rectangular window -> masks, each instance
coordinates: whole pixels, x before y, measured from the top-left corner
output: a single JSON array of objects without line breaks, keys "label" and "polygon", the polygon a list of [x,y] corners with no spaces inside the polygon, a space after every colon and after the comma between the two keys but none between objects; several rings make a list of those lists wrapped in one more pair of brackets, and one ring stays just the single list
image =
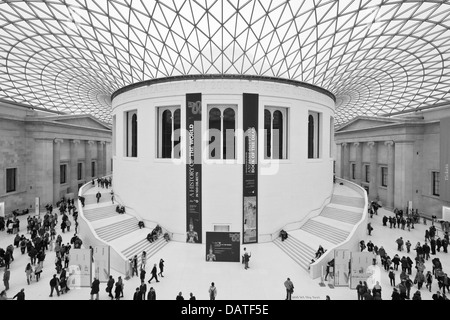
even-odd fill
[{"label": "rectangular window", "polygon": [[264,113],[264,155],[265,159],[287,159],[288,157],[287,151],[288,131],[288,112],[287,108],[273,107],[266,107]]},{"label": "rectangular window", "polygon": [[138,151],[138,125],[137,110],[125,112],[125,132],[125,157],[137,157]]},{"label": "rectangular window", "polygon": [[237,106],[224,106],[221,105],[217,106],[208,106],[208,122],[209,144],[209,159],[215,159],[232,160],[236,159],[236,139],[237,117]]},{"label": "rectangular window", "polygon": [[65,184],[67,181],[67,175],[66,177],[67,171],[67,165],[65,164],[61,165],[60,166],[60,184]]},{"label": "rectangular window", "polygon": [[322,156],[320,151],[321,149],[321,113],[309,111],[308,116],[308,159],[317,159]]},{"label": "rectangular window", "polygon": [[388,168],[386,167],[381,167],[381,184],[383,187],[387,187],[388,185],[387,181],[388,179]]},{"label": "rectangular window", "polygon": [[432,174],[432,195],[436,196],[440,196],[440,189],[439,191],[440,183],[440,173],[438,172],[433,171]]},{"label": "rectangular window", "polygon": [[96,175],[96,165],[95,161],[92,161],[91,164],[91,171],[92,177],[95,177]]},{"label": "rectangular window", "polygon": [[352,178],[353,180],[356,179],[356,164],[354,163],[351,164],[352,174]]},{"label": "rectangular window", "polygon": [[6,192],[8,193],[17,191],[16,190],[17,173],[17,169],[15,168],[9,168],[11,169],[6,169]]},{"label": "rectangular window", "polygon": [[83,169],[82,163],[78,163],[77,166],[77,180],[82,180],[83,177],[83,173],[82,169]]},{"label": "rectangular window", "polygon": [[370,183],[370,165],[366,165],[365,168],[365,182]]},{"label": "rectangular window", "polygon": [[167,107],[161,107],[157,109],[157,117],[158,121],[157,126],[158,133],[157,134],[158,141],[157,142],[158,149],[157,152],[158,158],[163,159],[181,159],[181,108],[178,106],[169,106]]}]

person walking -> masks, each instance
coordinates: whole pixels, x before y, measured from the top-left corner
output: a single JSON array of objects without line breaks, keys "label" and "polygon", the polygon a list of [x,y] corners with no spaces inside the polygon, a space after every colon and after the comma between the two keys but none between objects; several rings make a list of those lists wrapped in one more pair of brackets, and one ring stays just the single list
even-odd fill
[{"label": "person walking", "polygon": [[115,280],[112,275],[110,275],[108,280],[107,285],[106,291],[108,292],[108,295],[111,299],[112,301],[114,298],[112,294],[112,291],[114,286]]},{"label": "person walking", "polygon": [[123,292],[124,284],[121,276],[119,276],[118,279],[119,280],[115,283],[119,285],[120,289],[120,298],[124,297],[123,296]]},{"label": "person walking", "polygon": [[23,287],[12,299],[13,301],[16,297],[17,299],[18,300],[25,300],[25,293]]},{"label": "person walking", "polygon": [[26,277],[28,285],[30,285],[30,284],[32,280],[33,269],[31,265],[31,263],[28,263],[25,269]]},{"label": "person walking", "polygon": [[159,275],[162,277],[164,277],[162,273],[163,273],[164,269],[164,263],[165,261],[161,258],[159,263],[159,267],[160,271],[158,274]]},{"label": "person walking", "polygon": [[140,273],[140,277],[141,281],[145,281],[146,273],[145,269],[141,267],[143,266],[141,265]]},{"label": "person walking", "polygon": [[152,287],[151,286],[147,296],[147,300],[156,300],[156,292],[154,288]]},{"label": "person walking", "polygon": [[209,292],[210,301],[211,300],[216,300],[217,292],[217,288],[215,286],[214,282],[212,282],[208,292]]},{"label": "person walking", "polygon": [[53,297],[53,291],[56,290],[57,296],[60,296],[59,287],[59,279],[58,279],[56,274],[54,274],[52,279],[51,279],[49,283],[51,288],[51,291],[49,297]]},{"label": "person walking", "polygon": [[428,291],[431,292],[433,278],[433,274],[432,276],[431,271],[428,271],[426,277],[426,288],[430,290]]},{"label": "person walking", "polygon": [[248,263],[249,265],[249,260],[251,256],[251,253],[249,254],[246,249],[245,247],[244,250],[244,258],[245,270],[246,270],[249,268]]},{"label": "person walking", "polygon": [[114,289],[115,295],[115,300],[120,300],[122,289],[121,290],[121,285],[118,280],[115,284],[115,291]]},{"label": "person walking", "polygon": [[5,289],[5,291],[9,290],[10,271],[10,269],[5,266],[5,270],[3,276],[3,281]]},{"label": "person walking", "polygon": [[100,281],[96,278],[94,276],[94,279],[91,285],[91,290],[90,294],[91,296],[90,300],[93,300],[94,295],[96,296],[95,300],[99,300],[99,294],[100,288],[99,289],[100,284]]},{"label": "person walking", "polygon": [[157,283],[158,282],[159,282],[157,275],[157,267],[156,262],[153,267],[151,272],[152,276],[149,280],[148,283],[151,283],[151,279],[152,281],[155,277]]},{"label": "person walking", "polygon": [[284,300],[291,300],[292,294],[294,290],[294,286],[292,282],[289,277],[288,277],[286,281],[285,280],[284,285],[286,289],[286,299]]},{"label": "person walking", "polygon": [[111,195],[111,199],[113,205],[114,203],[114,192],[112,189],[110,193]]},{"label": "person walking", "polygon": [[390,284],[391,286],[395,286],[395,274],[392,267],[391,266],[389,273]]}]

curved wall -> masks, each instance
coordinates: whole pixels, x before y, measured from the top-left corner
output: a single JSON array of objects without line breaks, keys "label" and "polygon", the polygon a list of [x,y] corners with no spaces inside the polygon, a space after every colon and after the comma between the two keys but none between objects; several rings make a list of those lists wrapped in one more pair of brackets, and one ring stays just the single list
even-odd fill
[{"label": "curved wall", "polygon": [[[334,143],[331,120],[334,115],[334,101],[330,95],[312,88],[274,82],[237,79],[196,79],[162,83],[138,87],[115,95],[112,105],[114,120],[114,190],[126,204],[147,219],[158,222],[161,226],[174,234],[174,240],[186,241],[186,159],[185,148],[181,149],[181,159],[158,159],[158,107],[179,106],[181,110],[181,129],[185,131],[186,117],[186,94],[202,93],[203,118],[201,123],[202,139],[202,236],[205,240],[205,232],[214,230],[214,225],[228,225],[231,232],[243,232],[243,139],[241,134],[243,126],[243,93],[259,94],[258,117],[259,136],[258,143],[258,232],[259,242],[270,241],[268,235],[280,229],[286,224],[300,220],[312,210],[321,206],[332,193],[333,167],[330,143]],[[233,106],[237,111],[237,160],[207,160],[208,142],[208,129],[207,108],[214,105]],[[287,109],[287,149],[288,155],[286,160],[264,160],[264,109],[269,106]],[[320,138],[320,158],[308,160],[308,112],[321,113]],[[125,156],[127,148],[127,112],[137,110],[138,120],[137,138],[138,144],[138,155],[134,158]]]}]

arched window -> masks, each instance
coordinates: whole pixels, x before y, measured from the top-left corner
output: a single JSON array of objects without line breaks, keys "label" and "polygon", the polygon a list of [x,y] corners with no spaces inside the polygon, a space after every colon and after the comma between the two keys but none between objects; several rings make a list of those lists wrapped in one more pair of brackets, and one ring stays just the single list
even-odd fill
[{"label": "arched window", "polygon": [[170,159],[172,155],[172,114],[170,110],[166,110],[163,112],[162,119],[162,158],[166,159]]},{"label": "arched window", "polygon": [[138,136],[137,135],[137,124],[138,126],[137,119],[137,114],[133,114],[132,119],[132,138],[131,151],[132,149],[131,156],[133,157],[137,157],[138,148],[137,141]]},{"label": "arched window", "polygon": [[126,136],[125,157],[137,157],[138,151],[138,131],[137,127],[138,125],[137,110],[132,110],[134,111],[129,111],[125,113],[126,127]]},{"label": "arched window", "polygon": [[180,159],[181,155],[180,149],[181,147],[180,141],[181,143],[181,109],[177,105],[172,107],[162,107],[158,108],[158,151],[157,149],[158,158],[165,159]]},{"label": "arched window", "polygon": [[264,145],[265,159],[287,159],[287,108],[273,107],[266,107],[264,113],[265,144]]},{"label": "arched window", "polygon": [[314,117],[311,115],[309,115],[308,120],[308,158],[310,159],[315,158],[314,153]]},{"label": "arched window", "polygon": [[217,106],[209,108],[208,118],[209,143],[209,159],[218,159],[231,160],[236,158],[236,154],[235,149],[236,145],[235,136],[237,126],[236,115],[237,110],[236,107]]},{"label": "arched window", "polygon": [[309,112],[308,117],[308,158],[313,159],[320,158],[321,154],[320,149],[321,151],[321,118],[320,113],[314,112]]}]

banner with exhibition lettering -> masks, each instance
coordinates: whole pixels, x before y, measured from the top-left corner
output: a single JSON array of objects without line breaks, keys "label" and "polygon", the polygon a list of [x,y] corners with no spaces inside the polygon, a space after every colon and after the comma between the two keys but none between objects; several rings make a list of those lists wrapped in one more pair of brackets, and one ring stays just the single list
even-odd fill
[{"label": "banner with exhibition lettering", "polygon": [[249,94],[243,93],[243,115],[244,145],[243,182],[243,244],[258,243],[258,203],[257,199],[258,191],[258,132],[258,117],[259,95],[255,94]]},{"label": "banner with exhibition lettering", "polygon": [[186,165],[186,198],[187,202],[186,207],[187,212],[186,227],[187,232],[186,243],[202,243],[202,208],[201,197],[202,191],[201,184],[202,178],[201,174],[202,164],[201,141],[202,100],[202,96],[199,92],[198,94],[186,94],[186,126],[188,134],[186,141],[186,154],[187,158]]},{"label": "banner with exhibition lettering", "polygon": [[344,249],[334,249],[334,286],[338,287],[339,286],[348,286],[350,279],[350,269],[351,251]]},{"label": "banner with exhibition lettering", "polygon": [[440,174],[439,189],[440,199],[443,201],[450,202],[450,183],[449,174],[450,152],[450,116],[449,118],[440,119]]}]

